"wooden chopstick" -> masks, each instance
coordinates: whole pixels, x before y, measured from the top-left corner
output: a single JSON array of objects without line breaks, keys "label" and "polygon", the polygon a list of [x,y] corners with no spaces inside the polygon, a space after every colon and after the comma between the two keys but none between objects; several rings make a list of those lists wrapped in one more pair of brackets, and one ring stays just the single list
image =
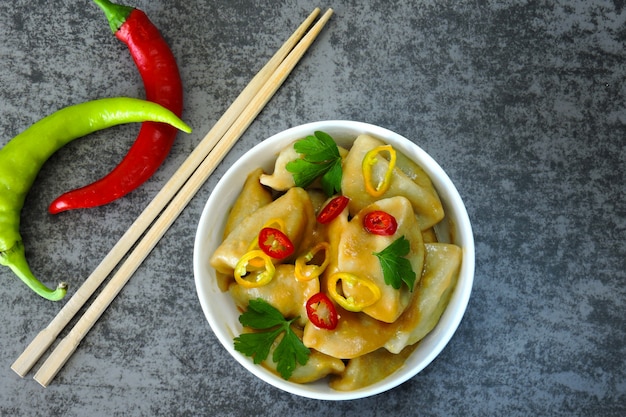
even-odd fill
[{"label": "wooden chopstick", "polygon": [[32,368],[54,341],[59,334],[127,253],[200,165],[215,146],[246,108],[309,28],[321,10],[315,9],[251,81],[202,141],[198,145],[159,193],[155,197],[88,278],[45,329],[38,334],[11,367],[18,375],[23,376]]},{"label": "wooden chopstick", "polygon": [[192,174],[206,156],[245,108],[259,90],[308,29],[321,10],[316,8],[251,81],[209,132],[150,203],[88,278],[46,328],[40,332],[13,364],[12,369],[23,378],[51,345],[59,334],[84,304],[93,294],[111,272],[128,252],[184,183]]},{"label": "wooden chopstick", "polygon": [[239,116],[167,206],[116,273],[69,333],[54,350],[33,378],[46,388],[75,350],[80,342],[144,260],[211,174],[220,162],[282,84],[332,15],[333,11],[329,9],[293,49],[252,99]]}]

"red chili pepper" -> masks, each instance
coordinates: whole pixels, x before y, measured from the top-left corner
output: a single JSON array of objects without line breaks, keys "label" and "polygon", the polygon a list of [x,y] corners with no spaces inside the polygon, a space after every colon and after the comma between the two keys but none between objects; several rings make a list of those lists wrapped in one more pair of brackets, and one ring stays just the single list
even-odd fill
[{"label": "red chili pepper", "polygon": [[265,227],[259,232],[258,240],[259,248],[267,255],[275,259],[282,259],[292,255],[295,249],[293,244],[287,235],[286,235],[281,231],[277,229],[269,227]]},{"label": "red chili pepper", "polygon": [[[146,92],[146,99],[162,105],[180,117],[183,109],[183,88],[175,58],[159,31],[150,21],[143,11],[131,7],[114,4],[107,0],[93,0],[96,4],[102,8],[116,37],[127,45],[142,78]],[[168,155],[177,133],[177,129],[163,123],[144,122],[134,143],[125,157],[110,173],[93,183],[66,193],[57,198],[49,207],[49,211],[54,214],[67,210],[93,207],[107,204],[131,192],[150,178],[157,170]]]},{"label": "red chili pepper", "polygon": [[337,217],[345,208],[349,202],[349,198],[341,195],[334,198],[321,210],[317,217],[317,221],[322,224],[326,224],[329,223]]},{"label": "red chili pepper", "polygon": [[306,306],[307,316],[312,323],[319,328],[330,330],[335,329],[338,323],[338,315],[334,305],[328,296],[324,293],[317,293],[308,299]]},{"label": "red chili pepper", "polygon": [[363,220],[363,227],[370,233],[378,235],[387,236],[393,235],[397,229],[397,221],[392,215],[383,211],[377,210],[366,214]]}]

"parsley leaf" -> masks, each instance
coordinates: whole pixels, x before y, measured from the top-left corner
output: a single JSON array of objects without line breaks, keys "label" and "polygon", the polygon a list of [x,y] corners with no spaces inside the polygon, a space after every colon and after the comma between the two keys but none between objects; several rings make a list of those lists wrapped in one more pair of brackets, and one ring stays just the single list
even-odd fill
[{"label": "parsley leaf", "polygon": [[298,363],[305,366],[311,353],[290,327],[291,323],[298,318],[286,320],[278,310],[264,300],[260,299],[250,300],[247,311],[240,315],[239,320],[241,324],[260,331],[242,334],[234,339],[234,349],[253,358],[254,364],[259,364],[266,359],[276,338],[283,334],[282,339],[274,351],[272,358],[277,365],[277,370],[285,380],[289,379]]},{"label": "parsley leaf", "polygon": [[294,181],[296,186],[304,188],[308,186],[319,177],[325,174],[329,169],[329,164],[317,163],[313,163],[309,162],[305,159],[300,158],[293,161],[287,162],[286,169],[293,174]]},{"label": "parsley leaf", "polygon": [[301,365],[305,365],[308,361],[310,353],[309,349],[306,347],[294,332],[290,330],[284,334],[283,338],[280,343],[275,349],[272,357],[274,362],[277,363],[277,370],[284,379],[288,379],[292,374],[298,363]]},{"label": "parsley leaf", "polygon": [[412,269],[410,261],[405,257],[410,251],[410,242],[403,236],[393,242],[380,252],[372,253],[379,258],[380,264],[383,271],[384,279],[386,284],[390,285],[395,289],[400,289],[403,282],[406,283],[410,291],[413,291],[416,278],[416,274]]},{"label": "parsley leaf", "polygon": [[272,331],[249,333],[245,333],[236,338],[234,346],[236,350],[250,357],[252,357],[255,364],[259,364],[267,358],[271,347],[275,339],[282,333],[283,329],[282,328],[278,328]]},{"label": "parsley leaf", "polygon": [[331,196],[341,191],[342,170],[341,157],[333,163],[333,164],[329,169],[323,176],[321,181],[323,189],[327,196]]},{"label": "parsley leaf", "polygon": [[256,329],[266,329],[283,324],[286,321],[280,311],[273,307],[272,305],[261,299],[257,299],[249,301],[248,310],[240,316],[239,320],[242,325]]},{"label": "parsley leaf", "polygon": [[321,177],[322,186],[326,194],[329,196],[339,192],[341,188],[342,168],[341,164],[342,160],[337,146],[331,136],[324,132],[316,131],[314,135],[310,135],[303,139],[299,140],[294,143],[294,148],[302,157],[286,164],[286,170],[292,173],[296,186],[304,188],[310,185],[319,177]]},{"label": "parsley leaf", "polygon": [[320,131],[315,131],[313,136],[309,135],[305,139],[297,141],[294,145],[294,148],[298,153],[305,154],[308,160],[313,163],[325,162],[340,157],[338,148],[331,136],[324,132]]}]

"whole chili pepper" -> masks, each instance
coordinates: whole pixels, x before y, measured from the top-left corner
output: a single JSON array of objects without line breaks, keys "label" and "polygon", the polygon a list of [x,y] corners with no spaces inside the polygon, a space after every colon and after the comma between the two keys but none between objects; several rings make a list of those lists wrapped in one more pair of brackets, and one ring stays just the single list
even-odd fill
[{"label": "whole chili pepper", "polygon": [[12,139],[0,151],[0,264],[10,267],[19,278],[38,294],[47,299],[55,301],[63,298],[66,292],[66,284],[60,283],[54,290],[47,287],[38,280],[31,271],[26,260],[22,238],[19,232],[20,214],[27,194],[43,164],[55,152],[70,141],[101,129],[125,123],[151,121],[170,124],[186,132],[191,132],[190,128],[173,113],[160,105],[140,99],[119,97],[95,100],[63,108],[40,120]]},{"label": "whole chili pepper", "polygon": [[[126,44],[143,80],[147,100],[157,103],[167,108],[180,117],[183,109],[183,88],[175,58],[168,45],[159,32],[143,11],[127,6],[114,4],[107,0],[93,0],[103,10],[116,37]],[[48,210],[54,214],[71,209],[86,208],[104,205],[124,196],[141,185],[151,177],[161,165],[169,153],[177,133],[176,129],[168,125],[149,122],[145,122],[142,126],[135,141],[122,161],[107,175],[91,184],[65,193],[51,203]]]}]

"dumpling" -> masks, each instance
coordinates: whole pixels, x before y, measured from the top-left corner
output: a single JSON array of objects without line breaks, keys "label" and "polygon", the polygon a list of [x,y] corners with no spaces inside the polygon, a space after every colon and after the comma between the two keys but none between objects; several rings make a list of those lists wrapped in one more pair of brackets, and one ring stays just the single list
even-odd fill
[{"label": "dumpling", "polygon": [[368,354],[349,360],[344,372],[340,375],[331,378],[328,385],[333,389],[340,391],[351,391],[371,385],[380,381],[390,375],[403,366],[406,360],[415,349],[417,344],[407,347],[398,354],[394,354],[382,348]]},{"label": "dumpling", "polygon": [[437,243],[425,245],[426,256],[420,284],[415,288],[411,302],[402,315],[393,323],[383,323],[363,313],[355,313],[344,310],[337,305],[337,311],[340,317],[337,326],[333,331],[321,330],[309,323],[304,327],[303,342],[307,347],[312,348],[331,356],[344,359],[352,359],[383,347],[393,353],[400,353],[402,349],[419,341],[434,328],[446,307],[456,282],[462,259],[462,251],[460,247],[450,244]]},{"label": "dumpling", "polygon": [[[410,242],[410,251],[406,258],[410,261],[412,268],[416,275],[416,287],[423,267],[424,259],[424,246],[421,232],[417,223],[411,204],[406,198],[398,196],[380,200],[367,206],[351,219],[341,236],[338,246],[338,271],[350,273],[362,278],[371,280],[381,290],[381,298],[374,304],[365,308],[363,312],[378,320],[390,323],[396,320],[410,303],[412,294],[405,283],[398,290],[386,284],[379,258],[372,253],[382,251],[402,236]],[[370,233],[363,228],[363,219],[368,213],[380,210],[392,215],[396,219],[398,227],[395,233],[389,236],[383,236]],[[357,294],[353,294],[351,286],[343,285],[343,292],[347,298],[351,296],[358,298]]]},{"label": "dumpling", "polygon": [[263,174],[263,170],[260,167],[249,174],[244,184],[242,191],[230,211],[224,230],[223,237],[225,238],[234,228],[238,224],[245,218],[260,208],[272,202],[273,200],[271,192],[260,183],[259,179]]},{"label": "dumpling", "polygon": [[308,189],[307,192],[308,192],[314,208],[316,215],[325,204],[327,200],[327,198],[323,191],[319,189]]},{"label": "dumpling", "polygon": [[293,187],[296,185],[294,181],[293,174],[286,169],[286,165],[290,162],[299,158],[299,155],[294,148],[293,143],[281,150],[276,160],[274,170],[272,174],[264,174],[260,176],[260,183],[277,191],[285,191]]},{"label": "dumpling", "polygon": [[439,240],[436,233],[434,228],[430,228],[422,231],[422,235],[424,243],[437,243]]},{"label": "dumpling", "polygon": [[[320,379],[332,374],[341,374],[345,369],[345,365],[342,360],[324,354],[312,349],[306,365],[297,364],[289,380],[295,383],[309,383]],[[273,344],[266,359],[261,363],[265,368],[278,375],[280,375],[277,369],[277,363],[273,361],[273,353],[276,348],[282,339],[282,336],[276,339]],[[292,326],[292,330],[301,338],[301,330]]]},{"label": "dumpling", "polygon": [[[238,224],[215,251],[210,259],[210,264],[218,272],[223,274],[232,275],[235,267],[241,257],[248,252],[251,244],[257,237],[261,229],[272,220],[280,219],[284,222],[285,230],[281,230],[290,238],[296,249],[296,255],[300,247],[307,247],[316,221],[311,201],[307,192],[301,188],[295,187],[271,203],[262,207],[251,214]],[[289,262],[292,258],[285,258],[283,262]]]},{"label": "dumpling", "polygon": [[[293,176],[293,174],[286,169],[286,165],[290,162],[300,158],[302,155],[297,152],[294,147],[293,143],[282,149],[276,160],[273,173],[271,174],[263,174],[260,179],[261,183],[277,191],[285,191],[292,187],[296,186]],[[342,158],[345,158],[348,153],[346,149],[338,146],[339,153]],[[312,188],[320,188],[319,179],[312,184]]]},{"label": "dumpling", "polygon": [[[426,230],[441,221],[444,216],[444,211],[437,193],[429,179],[422,170],[410,169],[410,165],[403,163],[397,164],[393,171],[389,189],[380,197],[373,197],[365,191],[365,182],[362,170],[362,163],[366,153],[385,143],[369,135],[364,134],[357,137],[343,165],[343,173],[341,186],[343,194],[350,198],[350,212],[353,216],[359,211],[379,198],[385,198],[395,196],[404,196],[409,199],[417,217],[421,230]],[[373,176],[381,179],[389,165],[386,159],[380,157],[380,162],[373,167]],[[413,179],[403,172],[399,165],[403,166],[412,175]],[[408,157],[400,156],[401,161],[407,161]]]},{"label": "dumpling", "polygon": [[[245,218],[260,208],[272,202],[273,198],[270,191],[259,182],[259,178],[263,173],[263,169],[259,168],[249,174],[244,183],[242,190],[230,211],[226,221],[222,239],[225,239],[235,227]],[[232,281],[232,274],[227,274],[216,271],[216,279],[218,287],[223,291],[227,291],[229,283]]]},{"label": "dumpling", "polygon": [[[343,361],[313,350],[310,355],[306,365],[297,365],[288,381],[304,384],[318,380],[332,374],[341,374],[345,369],[345,365]],[[266,368],[271,367],[275,372],[276,368],[276,364],[272,361],[271,352],[264,364]]]},{"label": "dumpling", "polygon": [[303,340],[304,345],[310,348],[315,349],[330,356],[342,359],[351,359],[374,351],[382,347],[393,335],[394,329],[392,324],[380,322],[363,313],[356,313],[345,310],[339,306],[336,307],[339,318],[337,327],[331,331],[318,328],[311,323],[307,323],[304,329]]},{"label": "dumpling", "polygon": [[411,307],[398,321],[398,327],[392,338],[385,343],[385,347],[391,352],[398,353],[406,346],[411,345],[422,339],[435,327],[448,304],[451,295],[456,284],[462,260],[462,249],[456,245],[443,243],[425,244],[426,250],[426,260],[422,278]]},{"label": "dumpling", "polygon": [[318,240],[328,242],[330,247],[329,252],[330,259],[324,276],[330,275],[338,270],[338,261],[337,257],[339,252],[340,242],[340,238],[347,226],[349,221],[348,219],[349,215],[347,207],[329,223],[325,224],[316,223],[316,235],[318,236]]},{"label": "dumpling", "polygon": [[320,288],[318,279],[312,279],[308,281],[299,281],[295,278],[294,271],[294,266],[290,264],[277,265],[274,278],[267,284],[262,286],[251,288],[246,288],[236,283],[232,283],[229,289],[231,295],[237,307],[244,311],[251,300],[261,298],[280,311],[283,316],[288,319],[299,317],[297,323],[303,327],[307,320],[306,303],[309,298],[318,293]]}]

